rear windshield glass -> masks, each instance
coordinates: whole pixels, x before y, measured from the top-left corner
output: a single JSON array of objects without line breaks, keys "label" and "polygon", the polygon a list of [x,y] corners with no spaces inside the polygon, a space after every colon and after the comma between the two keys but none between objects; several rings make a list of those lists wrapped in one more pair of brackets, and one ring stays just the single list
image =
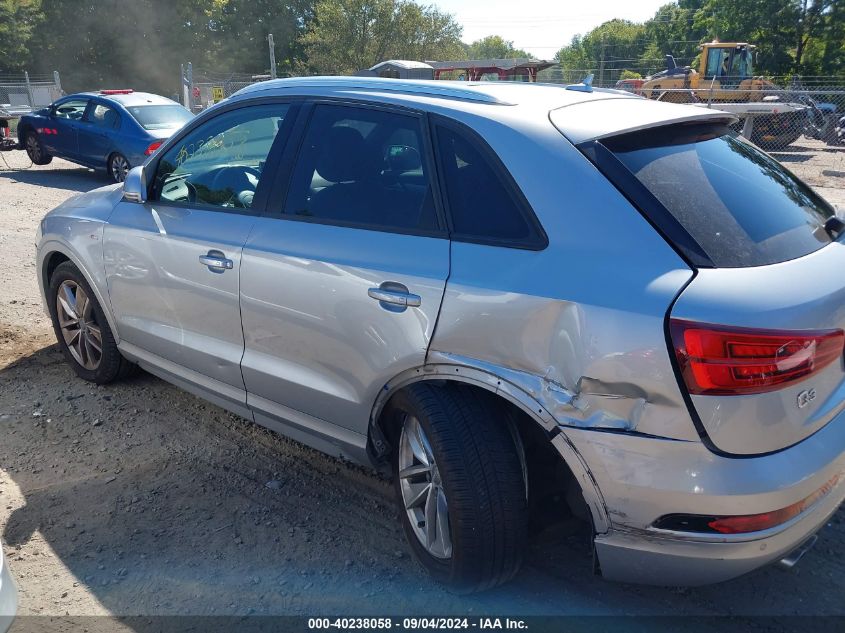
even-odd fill
[{"label": "rear windshield glass", "polygon": [[800,257],[816,251],[832,241],[822,225],[834,212],[832,207],[772,158],[749,144],[737,138],[723,126],[698,126],[666,128],[609,139],[603,142],[678,221],[701,247],[716,267],[742,267],[772,264]]},{"label": "rear windshield glass", "polygon": [[145,130],[155,130],[181,127],[186,122],[191,119],[193,115],[186,109],[179,105],[176,104],[172,105],[155,105],[133,106],[126,108],[130,113],[139,123]]}]

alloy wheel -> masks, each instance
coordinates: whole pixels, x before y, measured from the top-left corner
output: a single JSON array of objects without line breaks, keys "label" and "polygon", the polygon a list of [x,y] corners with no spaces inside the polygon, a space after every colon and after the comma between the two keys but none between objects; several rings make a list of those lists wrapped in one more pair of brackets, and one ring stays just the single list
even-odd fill
[{"label": "alloy wheel", "polygon": [[96,320],[92,302],[82,287],[72,280],[65,280],[58,288],[56,300],[56,307],[59,325],[64,340],[72,357],[84,368],[92,371],[97,369],[102,359],[102,331]]},{"label": "alloy wheel", "polygon": [[34,134],[29,134],[26,138],[26,150],[29,157],[33,162],[37,161],[41,159],[41,149],[38,140]]},{"label": "alloy wheel", "polygon": [[125,179],[130,167],[126,158],[119,154],[116,154],[111,160],[111,173],[115,182],[123,182]]},{"label": "alloy wheel", "polygon": [[440,473],[428,439],[417,418],[409,415],[405,420],[400,437],[398,459],[400,489],[404,506],[414,533],[421,544],[433,556],[440,559],[451,559],[452,547],[447,500]]}]

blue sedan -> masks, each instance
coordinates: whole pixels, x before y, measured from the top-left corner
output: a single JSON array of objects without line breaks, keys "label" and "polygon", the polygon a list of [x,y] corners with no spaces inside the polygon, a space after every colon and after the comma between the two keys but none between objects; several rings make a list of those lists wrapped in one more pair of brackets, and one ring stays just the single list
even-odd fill
[{"label": "blue sedan", "polygon": [[49,163],[55,156],[95,169],[105,169],[115,181],[122,182],[130,168],[141,164],[170,136],[193,116],[187,109],[172,100],[157,95],[125,89],[73,94],[62,98],[45,108],[21,118],[18,127],[18,134],[21,145],[35,164],[41,165]]}]

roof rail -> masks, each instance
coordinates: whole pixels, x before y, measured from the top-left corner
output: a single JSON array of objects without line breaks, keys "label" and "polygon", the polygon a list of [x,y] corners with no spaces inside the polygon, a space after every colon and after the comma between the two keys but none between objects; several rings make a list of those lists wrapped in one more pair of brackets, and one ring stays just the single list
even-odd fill
[{"label": "roof rail", "polygon": [[363,77],[297,77],[260,82],[241,89],[236,94],[243,94],[271,89],[288,88],[313,87],[386,91],[426,95],[498,105],[513,105],[513,104],[480,90],[472,89],[478,83],[440,80],[406,80],[389,78]]}]

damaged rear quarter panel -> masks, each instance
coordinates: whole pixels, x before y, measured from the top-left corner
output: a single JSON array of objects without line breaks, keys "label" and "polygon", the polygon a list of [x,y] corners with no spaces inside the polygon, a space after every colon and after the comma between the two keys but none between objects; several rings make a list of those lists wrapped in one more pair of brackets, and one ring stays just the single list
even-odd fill
[{"label": "damaged rear quarter panel", "polygon": [[480,130],[516,179],[548,235],[550,245],[541,252],[452,241],[450,276],[430,351],[471,358],[530,376],[519,386],[555,416],[559,424],[584,428],[612,429],[689,440],[699,439],[674,374],[664,333],[664,318],[673,300],[693,275],[688,266],[617,190],[561,135],[557,144],[536,141],[530,128],[520,131]]}]

